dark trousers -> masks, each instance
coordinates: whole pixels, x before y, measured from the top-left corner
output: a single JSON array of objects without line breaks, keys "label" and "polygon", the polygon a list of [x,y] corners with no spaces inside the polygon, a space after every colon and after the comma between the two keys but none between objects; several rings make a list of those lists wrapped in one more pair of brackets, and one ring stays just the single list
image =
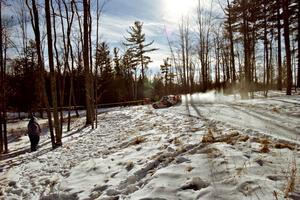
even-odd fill
[{"label": "dark trousers", "polygon": [[38,144],[40,139],[40,136],[38,135],[29,135],[30,140],[31,144],[31,151],[36,151],[37,149]]}]

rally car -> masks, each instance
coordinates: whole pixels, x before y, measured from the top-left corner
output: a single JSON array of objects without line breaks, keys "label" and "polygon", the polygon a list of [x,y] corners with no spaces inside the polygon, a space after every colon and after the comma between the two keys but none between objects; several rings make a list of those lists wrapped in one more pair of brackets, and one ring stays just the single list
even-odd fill
[{"label": "rally car", "polygon": [[181,102],[181,96],[179,95],[166,95],[168,96],[163,96],[160,100],[152,104],[153,108],[157,109],[162,108],[170,107],[175,105]]}]

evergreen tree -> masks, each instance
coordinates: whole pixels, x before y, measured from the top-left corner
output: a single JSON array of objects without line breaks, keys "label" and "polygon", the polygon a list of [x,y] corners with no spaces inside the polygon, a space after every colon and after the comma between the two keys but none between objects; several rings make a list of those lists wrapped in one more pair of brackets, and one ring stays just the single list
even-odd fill
[{"label": "evergreen tree", "polygon": [[163,75],[164,83],[165,90],[165,94],[168,94],[169,92],[169,86],[171,78],[171,71],[170,73],[171,64],[169,64],[169,59],[167,58],[168,59],[164,59],[164,64],[162,65],[160,65],[161,74]]},{"label": "evergreen tree", "polygon": [[[156,48],[146,48],[150,46],[155,42],[153,40],[152,42],[145,44],[146,40],[145,35],[142,31],[143,23],[139,22],[140,21],[135,21],[133,26],[130,26],[130,31],[126,31],[129,33],[129,37],[125,38],[126,42],[122,44],[128,47],[133,53],[134,57],[138,62],[141,67],[141,77],[144,81],[145,75],[145,71],[147,67],[147,64],[151,61],[150,57],[146,56],[146,52],[147,53],[157,50]],[[142,80],[142,82],[143,85],[143,81]]]}]

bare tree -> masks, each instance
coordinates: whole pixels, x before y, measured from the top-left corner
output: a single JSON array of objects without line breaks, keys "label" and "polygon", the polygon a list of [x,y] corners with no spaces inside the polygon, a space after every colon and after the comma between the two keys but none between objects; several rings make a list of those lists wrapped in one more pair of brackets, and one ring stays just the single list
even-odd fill
[{"label": "bare tree", "polygon": [[29,0],[26,0],[26,4],[29,10],[31,18],[31,22],[35,37],[35,42],[38,60],[39,71],[40,77],[38,77],[40,80],[40,84],[39,84],[41,93],[40,94],[47,112],[48,122],[50,132],[52,147],[54,148],[56,147],[55,136],[54,138],[52,119],[49,102],[48,99],[46,91],[45,83],[44,70],[44,62],[42,58],[41,43],[41,37],[39,25],[39,16],[38,11],[35,0],[31,0],[31,7],[29,4]]},{"label": "bare tree", "polygon": [[287,95],[291,95],[292,84],[293,80],[292,73],[291,58],[290,39],[289,19],[290,18],[289,7],[289,0],[283,0],[283,5],[282,3],[283,11],[283,18],[284,24],[283,22],[284,34],[285,49],[286,55],[286,61],[287,79],[287,86],[286,93]]},{"label": "bare tree", "polygon": [[183,17],[182,16],[182,20],[180,25],[179,25],[180,45],[181,58],[182,62],[183,80],[183,90],[186,92],[191,92],[191,81],[193,78],[191,79],[192,74],[192,64],[191,60],[192,58],[191,51],[189,23],[189,19],[187,17],[185,21]]},{"label": "bare tree", "polygon": [[219,88],[220,86],[220,69],[221,53],[221,43],[220,28],[221,28],[219,25],[219,27],[215,29],[218,29],[214,31],[214,38],[215,60],[215,87]]},{"label": "bare tree", "polygon": [[2,16],[2,1],[0,1],[0,81],[1,85],[0,92],[1,92],[0,99],[0,145],[0,153],[5,152],[3,153],[7,153],[8,151],[7,132],[7,123],[6,104],[6,68],[4,63],[3,54],[3,35]]},{"label": "bare tree", "polygon": [[210,81],[210,68],[209,64],[210,62],[209,57],[210,49],[210,45],[209,43],[211,30],[212,12],[212,3],[211,1],[210,8],[207,14],[201,6],[201,0],[198,0],[197,16],[198,32],[198,41],[199,39],[198,46],[198,57],[200,62],[201,68],[200,84],[201,82],[202,84],[202,90],[205,91],[208,89],[208,85]]},{"label": "bare tree", "polygon": [[298,31],[297,29],[298,33],[297,37],[298,47],[298,65],[297,80],[297,86],[300,87],[300,3],[298,0],[298,10],[297,14],[298,24]]},{"label": "bare tree", "polygon": [[89,52],[90,54],[89,50],[89,27],[88,23],[89,17],[89,7],[90,9],[89,3],[87,0],[83,0],[83,8],[84,12],[83,17],[83,57],[85,76],[85,82],[86,110],[86,125],[91,125],[93,124],[93,120],[92,109],[92,101],[93,101],[91,93],[91,81],[90,83],[91,77],[89,63]]},{"label": "bare tree", "polygon": [[50,0],[45,0],[45,6],[46,22],[47,32],[48,52],[48,56],[50,72],[51,90],[52,102],[53,110],[54,122],[56,141],[56,146],[61,146],[62,144],[62,132],[60,127],[60,123],[58,115],[57,94],[56,80],[54,67],[53,56],[53,49],[51,25],[50,5]]},{"label": "bare tree", "polygon": [[[63,0],[63,3],[65,7],[66,12],[67,28],[67,38],[66,57],[66,62],[68,62],[67,66],[69,71],[70,77],[70,86],[68,104],[68,123],[67,130],[70,131],[71,115],[71,111],[72,97],[75,96],[74,93],[74,83],[73,79],[74,67],[74,58],[71,40],[71,31],[75,13],[74,8],[74,2],[73,0],[70,2],[71,12],[71,17],[69,17],[67,4],[66,4],[65,0]],[[71,58],[71,68],[70,70],[69,63],[69,54]]]},{"label": "bare tree", "polygon": [[281,47],[281,23],[280,8],[282,7],[281,4],[281,0],[276,0],[276,10],[277,28],[277,50],[278,56],[277,54],[278,66],[278,72],[277,85],[277,89],[281,90],[282,88],[282,64]]},{"label": "bare tree", "polygon": [[228,33],[228,36],[230,44],[230,62],[232,77],[232,82],[235,83],[236,81],[236,77],[235,60],[234,44],[233,29],[232,10],[231,6],[229,2],[229,0],[227,0],[227,8],[226,10],[222,8],[223,12],[227,15],[227,20],[225,23],[225,28]]}]

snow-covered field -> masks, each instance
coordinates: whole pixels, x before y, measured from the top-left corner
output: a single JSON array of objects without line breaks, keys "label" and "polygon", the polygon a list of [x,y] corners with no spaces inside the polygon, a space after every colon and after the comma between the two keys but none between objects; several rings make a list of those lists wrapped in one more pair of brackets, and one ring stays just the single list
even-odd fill
[{"label": "snow-covered field", "polygon": [[83,128],[84,118],[76,119],[73,123],[72,131],[65,133],[62,148],[51,150],[50,138],[46,133],[41,138],[40,149],[33,153],[28,153],[29,145],[28,137],[24,136],[10,144],[10,153],[1,157],[0,168],[0,199],[45,199],[128,199],[147,200],[232,199],[300,199],[300,95],[287,97],[275,92],[269,99],[260,98],[253,100],[241,100],[232,96],[226,96],[210,93],[184,97],[181,105],[164,109],[156,110],[149,106],[140,106],[124,108],[104,113],[99,116],[99,125],[97,129]]}]

